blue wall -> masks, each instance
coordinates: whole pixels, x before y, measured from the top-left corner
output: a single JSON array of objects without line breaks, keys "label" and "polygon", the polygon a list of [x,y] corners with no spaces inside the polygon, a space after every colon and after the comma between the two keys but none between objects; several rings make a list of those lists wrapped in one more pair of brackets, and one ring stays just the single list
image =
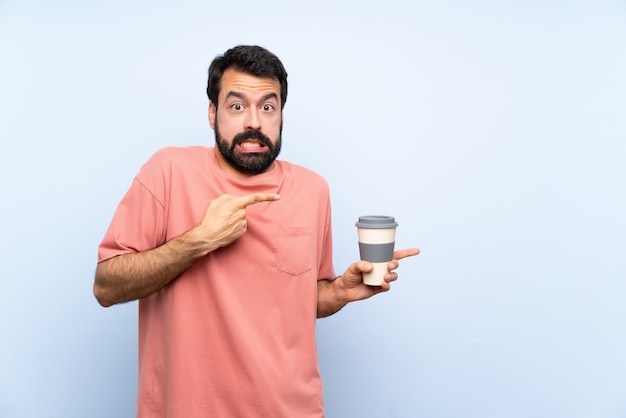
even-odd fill
[{"label": "blue wall", "polygon": [[315,2],[305,5],[294,2],[106,1],[0,1],[0,179],[2,193],[0,271],[0,417],[133,417],[136,385],[136,302],[103,310],[90,294],[98,244],[118,203],[142,163],[160,146],[213,143],[206,117],[205,83],[207,66],[215,55],[238,43],[260,43],[280,55],[290,73],[290,93],[285,116],[283,158],[317,170],[331,183],[336,269],[342,271],[358,257],[354,223],[360,214],[392,214],[399,220],[398,247],[419,246],[423,254],[400,264],[400,279],[389,293],[355,304],[318,323],[318,343],[328,417],[603,418],[626,416],[626,256],[626,168],[626,6],[622,1],[463,1]]}]

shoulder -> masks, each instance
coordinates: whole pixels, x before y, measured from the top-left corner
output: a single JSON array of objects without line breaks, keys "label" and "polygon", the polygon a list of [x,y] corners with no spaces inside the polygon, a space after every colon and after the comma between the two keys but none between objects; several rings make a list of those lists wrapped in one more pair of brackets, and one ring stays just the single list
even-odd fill
[{"label": "shoulder", "polygon": [[158,150],[149,158],[141,168],[140,173],[153,172],[160,172],[169,171],[175,167],[192,167],[199,164],[206,164],[208,152],[208,148],[200,146],[189,146],[185,147],[165,147]]},{"label": "shoulder", "polygon": [[193,174],[202,168],[206,166],[209,153],[208,148],[200,146],[190,146],[186,147],[164,147],[155,152],[145,163],[141,168],[135,178],[148,187],[153,188],[163,183],[169,183],[174,177],[178,178]]},{"label": "shoulder", "polygon": [[187,163],[206,159],[209,149],[202,146],[187,146],[185,147],[164,147],[155,152],[146,163],[147,164],[153,163],[154,164],[169,164],[183,161]]},{"label": "shoulder", "polygon": [[277,161],[280,165],[287,178],[297,184],[305,186],[310,190],[316,188],[327,193],[329,188],[327,181],[319,174],[303,166],[281,160]]},{"label": "shoulder", "polygon": [[285,161],[281,160],[276,161],[280,164],[284,172],[290,175],[297,177],[309,179],[309,180],[324,183],[327,181],[319,174],[303,166]]}]

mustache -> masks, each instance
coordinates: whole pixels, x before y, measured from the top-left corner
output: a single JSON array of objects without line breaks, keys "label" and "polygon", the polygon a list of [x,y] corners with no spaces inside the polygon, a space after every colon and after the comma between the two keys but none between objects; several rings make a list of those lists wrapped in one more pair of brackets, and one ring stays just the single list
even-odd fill
[{"label": "mustache", "polygon": [[235,135],[232,142],[232,147],[238,144],[247,141],[245,140],[255,139],[259,141],[270,148],[272,147],[271,139],[261,132],[257,130],[248,130]]}]

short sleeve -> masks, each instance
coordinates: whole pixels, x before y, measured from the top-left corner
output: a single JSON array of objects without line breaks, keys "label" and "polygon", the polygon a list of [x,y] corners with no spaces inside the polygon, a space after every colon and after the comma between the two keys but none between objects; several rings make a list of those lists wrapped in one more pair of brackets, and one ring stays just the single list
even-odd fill
[{"label": "short sleeve", "polygon": [[150,171],[161,171],[156,165],[149,162],[136,177],[117,208],[110,225],[98,249],[98,263],[122,254],[146,251],[157,247],[165,243],[166,230],[164,225],[165,209],[163,201],[154,190],[161,191],[167,187],[162,184],[146,184],[145,177],[153,182],[157,179],[167,177],[156,173],[150,175]]}]

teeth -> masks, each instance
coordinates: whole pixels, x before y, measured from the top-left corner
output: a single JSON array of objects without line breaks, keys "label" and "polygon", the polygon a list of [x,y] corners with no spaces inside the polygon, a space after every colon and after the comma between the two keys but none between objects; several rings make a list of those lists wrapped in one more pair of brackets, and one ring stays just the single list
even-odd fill
[{"label": "teeth", "polygon": [[242,147],[251,148],[260,148],[261,145],[259,143],[253,142],[244,142],[240,144]]}]

